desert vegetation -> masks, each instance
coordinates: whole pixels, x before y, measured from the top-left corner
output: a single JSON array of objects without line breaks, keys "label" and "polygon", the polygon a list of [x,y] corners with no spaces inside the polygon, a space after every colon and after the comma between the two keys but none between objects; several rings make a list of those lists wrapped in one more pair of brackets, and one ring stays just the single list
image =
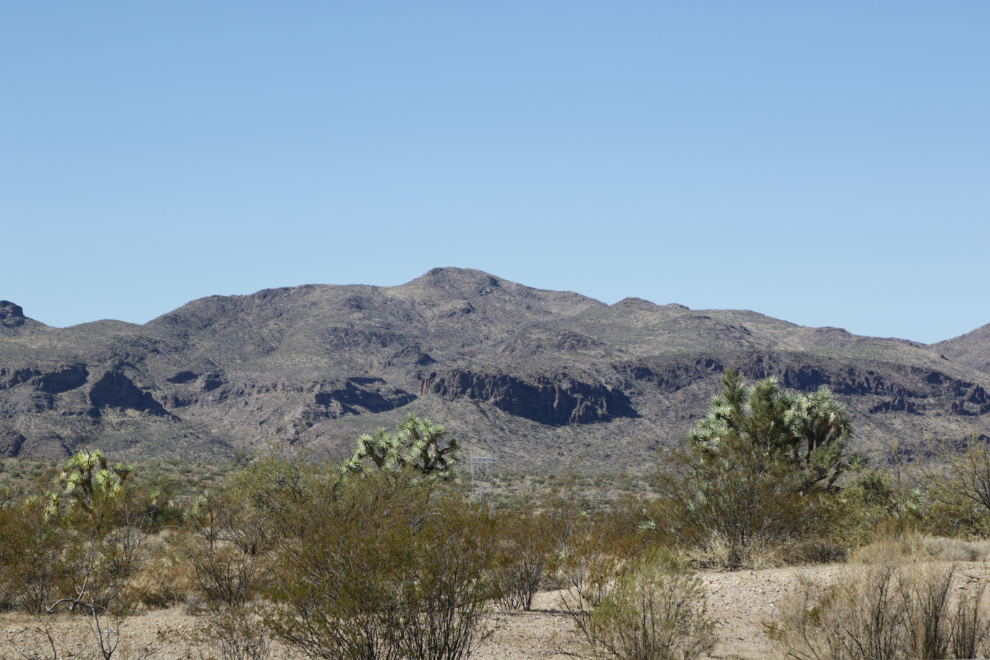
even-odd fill
[{"label": "desert vegetation", "polygon": [[127,621],[145,612],[179,606],[199,621],[195,631],[184,633],[201,658],[270,658],[277,647],[295,658],[460,660],[471,656],[507,613],[531,610],[538,595],[553,591],[556,607],[570,618],[579,643],[561,651],[599,660],[687,659],[710,653],[717,639],[698,571],[747,569],[835,561],[844,566],[840,582],[825,586],[806,579],[765,628],[783,656],[795,658],[967,658],[990,652],[990,619],[984,586],[960,589],[960,562],[986,557],[971,543],[987,539],[990,510],[990,449],[977,441],[962,449],[946,447],[937,468],[916,473],[891,469],[848,451],[851,420],[827,390],[803,396],[786,392],[772,377],[749,385],[729,371],[721,394],[679,450],[662,454],[653,475],[526,475],[503,472],[491,478],[494,488],[480,492],[456,466],[458,447],[442,427],[411,416],[392,433],[383,428],[358,438],[353,458],[336,462],[277,444],[225,466],[175,462],[116,464],[97,450],[81,452],[65,462],[5,460],[0,491],[0,607],[31,619],[37,647],[16,649],[18,657],[59,659],[71,655],[60,621],[77,622],[75,643],[102,660],[149,655],[127,646]]}]

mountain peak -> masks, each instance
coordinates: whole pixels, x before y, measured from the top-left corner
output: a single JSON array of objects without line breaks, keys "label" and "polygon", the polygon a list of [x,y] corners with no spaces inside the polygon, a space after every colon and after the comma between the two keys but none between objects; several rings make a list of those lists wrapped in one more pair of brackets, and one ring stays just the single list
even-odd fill
[{"label": "mountain peak", "polygon": [[0,300],[0,322],[6,321],[27,320],[23,312],[23,308],[10,301],[4,300]]}]

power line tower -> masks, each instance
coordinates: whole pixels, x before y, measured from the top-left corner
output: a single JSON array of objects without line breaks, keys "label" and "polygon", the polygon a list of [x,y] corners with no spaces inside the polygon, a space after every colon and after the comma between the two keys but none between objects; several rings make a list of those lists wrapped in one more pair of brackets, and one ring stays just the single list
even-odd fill
[{"label": "power line tower", "polygon": [[491,498],[492,492],[494,473],[494,466],[497,460],[490,456],[471,456],[468,460],[470,470],[472,490],[472,499],[476,501],[487,501]]}]

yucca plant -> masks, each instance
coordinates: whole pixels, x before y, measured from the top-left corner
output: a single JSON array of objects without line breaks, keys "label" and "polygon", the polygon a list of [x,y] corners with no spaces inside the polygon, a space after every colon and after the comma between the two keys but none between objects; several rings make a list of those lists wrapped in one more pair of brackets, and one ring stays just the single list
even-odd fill
[{"label": "yucca plant", "polygon": [[357,448],[352,458],[342,464],[342,469],[348,472],[364,472],[370,460],[377,470],[399,470],[409,467],[430,479],[447,480],[453,478],[460,445],[456,437],[446,438],[446,430],[444,426],[431,423],[429,419],[417,417],[411,413],[398,425],[396,434],[391,434],[384,428],[379,428],[372,434],[362,434],[357,441]]},{"label": "yucca plant", "polygon": [[94,507],[119,497],[126,487],[128,478],[133,473],[133,467],[120,463],[111,466],[102,452],[98,449],[91,451],[87,449],[80,452],[69,459],[64,466],[60,467],[56,478],[62,490],[47,495],[46,515],[50,518],[57,515],[62,504],[69,510],[77,509],[92,517],[96,515]]}]

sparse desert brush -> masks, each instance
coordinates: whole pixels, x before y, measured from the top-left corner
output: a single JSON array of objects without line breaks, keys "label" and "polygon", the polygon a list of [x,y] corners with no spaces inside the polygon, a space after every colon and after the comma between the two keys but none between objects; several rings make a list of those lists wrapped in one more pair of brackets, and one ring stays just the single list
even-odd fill
[{"label": "sparse desert brush", "polygon": [[918,658],[974,658],[990,651],[990,620],[985,583],[961,580],[955,563],[933,560],[921,543],[890,539],[870,545],[855,553],[849,566],[836,584],[826,588],[803,578],[796,593],[782,603],[778,620],[765,624],[768,634],[782,657],[804,660],[910,660]]},{"label": "sparse desert brush", "polygon": [[167,608],[187,601],[195,593],[195,581],[194,570],[183,554],[166,539],[161,539],[161,546],[149,548],[150,556],[135,574],[132,586],[133,597],[148,608]]},{"label": "sparse desert brush", "polygon": [[881,535],[879,539],[854,551],[850,556],[850,561],[854,563],[867,564],[876,562],[876,557],[883,557],[887,553],[893,552],[922,561],[943,562],[973,562],[986,561],[990,553],[990,544],[986,541],[974,541],[914,533],[908,533],[897,535]]},{"label": "sparse desert brush", "polygon": [[706,598],[701,582],[690,570],[687,561],[666,551],[653,549],[631,559],[606,586],[596,603],[583,598],[567,603],[576,628],[583,639],[586,653],[596,660],[689,660],[711,651],[716,642],[715,621],[707,615]]},{"label": "sparse desert brush", "polygon": [[503,512],[497,518],[497,540],[499,552],[499,559],[494,572],[500,587],[497,599],[500,607],[507,610],[531,610],[534,596],[542,590],[557,568],[571,523],[563,509],[550,507],[540,511],[531,505]]},{"label": "sparse desert brush", "polygon": [[467,503],[457,494],[437,495],[430,483],[409,469],[358,474],[337,471],[299,480],[300,488],[294,491],[296,507],[281,510],[289,519],[279,521],[276,575],[266,591],[265,625],[282,641],[313,657],[414,658],[448,660],[466,657],[485,629],[483,612],[498,590],[492,571],[497,560],[494,523],[485,507]]}]

